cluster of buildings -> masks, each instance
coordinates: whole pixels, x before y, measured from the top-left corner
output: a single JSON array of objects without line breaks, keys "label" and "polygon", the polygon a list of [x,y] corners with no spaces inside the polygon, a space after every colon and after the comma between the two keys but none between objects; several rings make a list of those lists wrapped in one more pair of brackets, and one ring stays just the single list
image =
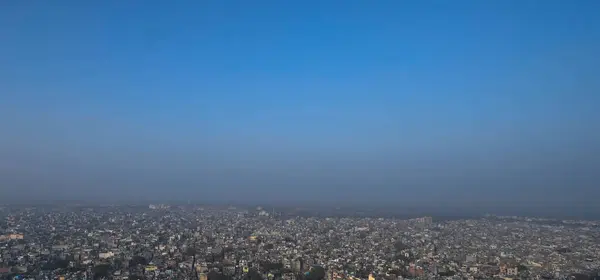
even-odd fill
[{"label": "cluster of buildings", "polygon": [[6,234],[0,235],[0,241],[20,240],[23,239],[23,234],[13,233],[9,234]]},{"label": "cluster of buildings", "polygon": [[430,217],[401,220],[388,218],[287,216],[271,210],[184,206],[139,207],[107,206],[103,207],[3,208],[0,213],[0,275],[15,279],[198,279],[206,280],[257,279],[357,279],[549,279],[592,279],[600,269],[600,224],[593,222],[528,219],[516,217],[495,217],[437,222]]}]

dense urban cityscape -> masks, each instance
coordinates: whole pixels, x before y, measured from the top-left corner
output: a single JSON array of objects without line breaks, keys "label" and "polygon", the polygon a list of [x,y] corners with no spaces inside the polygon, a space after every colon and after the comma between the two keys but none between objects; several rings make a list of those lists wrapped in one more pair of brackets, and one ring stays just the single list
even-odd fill
[{"label": "dense urban cityscape", "polygon": [[487,215],[468,219],[438,220],[434,217],[415,217],[410,219],[385,217],[311,215],[306,211],[273,209],[260,207],[206,206],[153,204],[141,206],[38,206],[7,206],[2,208],[0,226],[0,275],[5,279],[232,279],[443,279],[600,279],[600,231],[599,222]]}]

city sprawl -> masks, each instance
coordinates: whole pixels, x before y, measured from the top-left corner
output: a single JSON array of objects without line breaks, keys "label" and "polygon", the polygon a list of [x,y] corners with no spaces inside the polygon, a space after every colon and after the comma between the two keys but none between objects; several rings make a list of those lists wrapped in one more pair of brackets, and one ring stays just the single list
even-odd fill
[{"label": "city sprawl", "polygon": [[0,276],[12,279],[199,279],[207,280],[224,279],[459,279],[596,279],[600,270],[600,229],[598,221],[559,220],[488,215],[470,219],[438,220],[434,217],[415,217],[410,219],[367,217],[332,217],[301,215],[269,208],[249,207],[170,206],[161,204],[147,206],[4,207],[0,212]]}]

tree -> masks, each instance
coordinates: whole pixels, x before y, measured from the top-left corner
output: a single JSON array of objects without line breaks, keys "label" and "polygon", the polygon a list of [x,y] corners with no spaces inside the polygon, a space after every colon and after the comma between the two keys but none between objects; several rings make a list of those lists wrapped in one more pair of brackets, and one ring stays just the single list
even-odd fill
[{"label": "tree", "polygon": [[191,247],[188,247],[185,252],[185,255],[188,256],[192,256],[196,255],[197,252],[195,248]]},{"label": "tree", "polygon": [[248,273],[244,278],[246,280],[263,280],[262,277],[259,272],[255,269],[250,269]]},{"label": "tree", "polygon": [[306,278],[309,280],[321,280],[325,278],[326,274],[324,268],[320,266],[315,266],[311,268]]},{"label": "tree", "polygon": [[113,266],[115,269],[119,269],[123,267],[123,260],[119,258],[115,258],[113,261]]},{"label": "tree", "polygon": [[440,272],[439,274],[440,276],[449,277],[454,276],[456,273],[453,271],[448,271],[444,272]]},{"label": "tree", "polygon": [[227,280],[231,278],[221,273],[217,272],[213,270],[207,274],[207,279],[210,280]]},{"label": "tree", "polygon": [[518,270],[519,272],[523,271],[527,271],[529,270],[527,266],[523,265],[518,265]]},{"label": "tree", "polygon": [[129,266],[132,267],[134,267],[138,265],[147,265],[148,263],[146,259],[144,257],[140,256],[134,256],[129,262]]},{"label": "tree", "polygon": [[408,246],[402,242],[400,241],[398,241],[394,243],[394,247],[397,251],[401,251],[409,248],[409,246]]},{"label": "tree", "polygon": [[280,262],[273,262],[265,261],[260,263],[261,269],[262,267],[265,271],[269,271],[280,270],[283,268],[283,264]]},{"label": "tree", "polygon": [[106,264],[102,264],[95,266],[93,269],[94,279],[99,279],[103,277],[108,277],[110,273],[110,266]]}]

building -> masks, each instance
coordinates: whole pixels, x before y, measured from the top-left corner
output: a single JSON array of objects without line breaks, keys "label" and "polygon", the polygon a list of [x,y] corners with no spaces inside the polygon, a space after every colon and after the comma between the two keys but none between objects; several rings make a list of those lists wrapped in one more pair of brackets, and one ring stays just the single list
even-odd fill
[{"label": "building", "polygon": [[0,235],[0,241],[13,240],[20,240],[24,238],[24,235],[22,234],[14,233],[12,234]]},{"label": "building", "polygon": [[99,258],[101,259],[105,259],[112,258],[114,255],[114,253],[110,251],[106,252],[99,253]]}]

